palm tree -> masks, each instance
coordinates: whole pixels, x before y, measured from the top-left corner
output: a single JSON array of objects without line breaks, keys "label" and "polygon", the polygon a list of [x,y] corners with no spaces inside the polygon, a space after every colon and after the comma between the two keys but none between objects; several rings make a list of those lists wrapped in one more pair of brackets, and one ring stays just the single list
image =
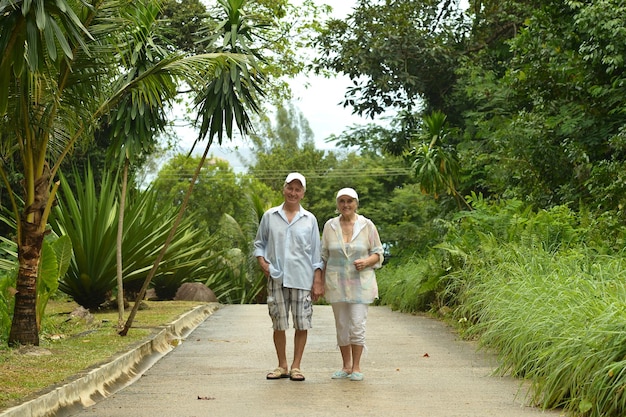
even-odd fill
[{"label": "palm tree", "polygon": [[[156,96],[138,100],[131,95],[122,99],[109,118],[107,127],[113,143],[108,149],[108,156],[115,165],[118,161],[122,168],[122,180],[120,196],[120,206],[117,231],[116,260],[118,320],[118,331],[124,327],[123,249],[124,215],[126,203],[129,169],[136,160],[154,151],[157,145],[157,135],[166,127],[167,119],[161,103],[167,102],[176,95],[176,85],[173,79],[168,81]],[[155,2],[129,6],[128,19],[135,22],[134,26],[135,30],[130,33],[127,41],[129,46],[125,51],[130,56],[120,56],[128,69],[127,77],[134,80],[162,59],[167,58],[168,52],[158,43],[158,16],[161,10]]]},{"label": "palm tree", "polygon": [[447,116],[438,110],[424,117],[424,126],[421,141],[409,154],[413,159],[412,168],[424,194],[432,194],[436,199],[442,191],[453,196],[457,202],[460,209],[462,200],[471,211],[471,206],[462,198],[457,189],[459,170],[459,165],[457,156],[453,149],[445,144],[450,132],[447,126]]},{"label": "palm tree", "polygon": [[[189,56],[173,53],[152,62],[139,72],[119,59],[131,56],[132,42],[128,41],[136,27],[136,21],[129,20],[128,7],[140,9],[155,2],[148,0],[94,0],[88,5],[79,0],[0,0],[0,12],[3,22],[0,26],[0,149],[2,156],[0,175],[11,196],[11,204],[17,225],[16,230],[19,263],[14,314],[8,344],[40,344],[36,320],[36,289],[43,238],[48,231],[47,223],[58,187],[55,177],[61,163],[79,141],[92,139],[94,131],[113,110],[143,112],[145,104],[154,109],[162,108],[174,96],[172,88],[184,82],[197,92],[198,118],[204,128],[199,139],[209,136],[209,144],[216,133],[221,141],[223,130],[231,136],[234,123],[244,134],[251,127],[247,109],[258,110],[257,100],[262,79],[252,58],[241,54],[224,53]],[[12,188],[9,180],[8,163],[18,158],[24,187],[20,193]],[[239,11],[247,0],[219,0],[222,4]],[[219,79],[225,88],[219,91],[206,89]],[[137,107],[120,106],[125,99]],[[228,83],[223,77],[229,74]]]}]

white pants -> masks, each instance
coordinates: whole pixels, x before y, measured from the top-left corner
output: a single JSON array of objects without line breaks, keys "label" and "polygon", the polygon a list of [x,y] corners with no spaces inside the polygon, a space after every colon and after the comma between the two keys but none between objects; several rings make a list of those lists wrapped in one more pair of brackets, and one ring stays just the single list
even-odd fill
[{"label": "white pants", "polygon": [[335,319],[337,339],[338,346],[357,345],[365,346],[365,332],[368,308],[368,304],[362,304],[339,302],[341,303],[332,303],[332,307]]}]

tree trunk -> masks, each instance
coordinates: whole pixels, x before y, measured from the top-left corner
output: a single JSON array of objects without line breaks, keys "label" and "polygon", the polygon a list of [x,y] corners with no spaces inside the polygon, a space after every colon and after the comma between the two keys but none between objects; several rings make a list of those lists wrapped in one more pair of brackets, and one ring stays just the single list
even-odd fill
[{"label": "tree trunk", "polygon": [[31,205],[25,208],[21,221],[21,231],[18,235],[18,258],[19,266],[17,280],[14,313],[8,342],[9,346],[24,345],[39,345],[39,327],[37,321],[37,293],[36,293],[38,274],[44,236],[46,232],[42,224],[44,212],[50,196],[49,190],[50,184],[50,171],[46,165],[41,176],[35,181],[33,201]]},{"label": "tree trunk", "polygon": [[10,346],[23,345],[39,345],[39,333],[37,324],[36,305],[37,296],[36,291],[39,263],[41,256],[43,237],[43,233],[38,233],[38,227],[29,223],[24,229],[24,233],[23,242],[18,249],[18,254],[19,266],[16,289],[17,290],[14,311],[14,315],[8,341]]},{"label": "tree trunk", "polygon": [[118,316],[118,323],[117,330],[120,331],[124,329],[124,299],[123,276],[123,253],[122,249],[123,237],[124,214],[126,199],[129,166],[130,162],[128,158],[125,158],[123,173],[118,222],[116,255],[117,261],[117,294]]}]

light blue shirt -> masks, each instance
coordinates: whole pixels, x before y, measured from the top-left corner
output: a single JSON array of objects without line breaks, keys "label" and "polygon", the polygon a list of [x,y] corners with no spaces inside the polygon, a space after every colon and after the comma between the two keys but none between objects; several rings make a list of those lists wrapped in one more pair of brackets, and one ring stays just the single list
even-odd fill
[{"label": "light blue shirt", "polygon": [[316,217],[310,212],[301,207],[290,223],[284,213],[282,204],[265,212],[261,220],[254,243],[254,257],[263,256],[269,264],[270,276],[274,279],[281,280],[284,287],[308,290],[312,288],[315,269],[323,269],[323,262],[321,258],[321,248],[319,228]]}]

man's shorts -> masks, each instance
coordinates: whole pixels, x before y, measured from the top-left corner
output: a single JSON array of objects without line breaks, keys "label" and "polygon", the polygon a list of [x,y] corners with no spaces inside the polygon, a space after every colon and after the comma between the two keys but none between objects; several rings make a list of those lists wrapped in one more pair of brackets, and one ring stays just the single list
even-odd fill
[{"label": "man's shorts", "polygon": [[283,331],[289,329],[289,314],[290,310],[294,323],[295,330],[307,330],[312,328],[312,306],[311,291],[307,290],[288,288],[283,287],[282,282],[268,277],[267,294],[267,303],[270,316],[272,320],[274,330]]}]

